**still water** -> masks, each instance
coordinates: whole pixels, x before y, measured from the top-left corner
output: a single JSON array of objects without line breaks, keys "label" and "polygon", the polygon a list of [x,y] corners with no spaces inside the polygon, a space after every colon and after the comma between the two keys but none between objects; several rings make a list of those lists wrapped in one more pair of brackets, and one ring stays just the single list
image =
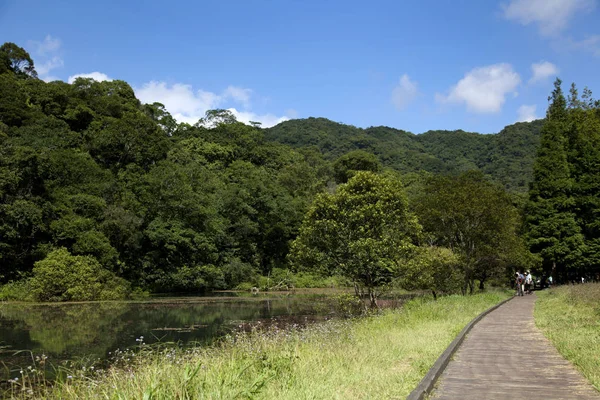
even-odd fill
[{"label": "still water", "polygon": [[58,304],[0,304],[0,360],[6,371],[31,364],[32,357],[44,355],[55,365],[65,360],[82,359],[96,360],[109,358],[112,351],[136,346],[141,336],[146,344],[173,342],[183,345],[194,343],[207,344],[234,330],[246,330],[260,321],[260,325],[295,323],[303,324],[323,319],[334,314],[334,308],[327,296],[296,295],[237,297],[234,293],[222,296],[161,298],[142,302],[101,302]]}]

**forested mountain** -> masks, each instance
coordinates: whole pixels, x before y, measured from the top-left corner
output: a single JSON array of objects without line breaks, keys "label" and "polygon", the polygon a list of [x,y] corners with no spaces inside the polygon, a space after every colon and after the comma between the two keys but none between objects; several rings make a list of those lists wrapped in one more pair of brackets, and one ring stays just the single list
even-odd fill
[{"label": "forested mountain", "polygon": [[384,166],[392,168],[403,173],[423,171],[434,173],[458,173],[470,170],[480,170],[492,180],[513,191],[526,192],[528,184],[531,180],[532,168],[536,150],[539,144],[539,135],[543,120],[539,120],[528,123],[518,123],[508,126],[497,134],[481,134],[462,131],[429,131],[418,135],[388,127],[372,127],[364,129],[338,123],[322,118],[309,118],[287,121],[265,130],[265,135],[267,139],[290,145],[296,148],[314,146],[320,150],[326,159],[333,160],[350,151],[359,149],[375,154]]}]

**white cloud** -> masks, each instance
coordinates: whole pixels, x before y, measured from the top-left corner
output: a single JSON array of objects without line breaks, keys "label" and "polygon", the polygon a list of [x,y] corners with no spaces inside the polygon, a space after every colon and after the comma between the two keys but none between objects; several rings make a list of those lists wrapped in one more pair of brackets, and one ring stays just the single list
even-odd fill
[{"label": "white cloud", "polygon": [[532,68],[533,75],[529,82],[531,84],[532,84],[546,80],[547,78],[554,77],[559,73],[559,69],[555,65],[551,63],[546,61],[541,62],[532,64],[531,68]]},{"label": "white cloud", "polygon": [[418,86],[416,81],[412,81],[406,73],[400,79],[399,84],[393,89],[391,99],[392,102],[397,109],[400,110],[404,109],[407,105],[413,101],[418,94]]},{"label": "white cloud", "polygon": [[517,122],[530,122],[540,118],[536,116],[536,110],[537,106],[535,105],[523,105],[521,106],[520,106],[517,112],[518,116]]},{"label": "white cloud", "polygon": [[568,47],[576,49],[580,49],[588,52],[592,54],[597,57],[600,57],[600,35],[591,35],[582,40],[576,41],[571,39],[567,40]]},{"label": "white cloud", "polygon": [[46,82],[57,80],[60,78],[50,75],[50,71],[57,68],[64,66],[64,61],[59,56],[54,56],[49,60],[42,64],[39,64],[35,67],[39,77]]},{"label": "white cloud", "polygon": [[62,44],[60,39],[52,37],[51,35],[46,35],[43,41],[29,41],[28,46],[37,55],[43,55],[57,53],[60,49]]},{"label": "white cloud", "polygon": [[50,75],[50,71],[64,66],[64,62],[59,53],[61,49],[61,41],[57,38],[55,38],[47,34],[43,41],[34,41],[32,40],[28,41],[28,47],[31,48],[34,55],[34,59],[39,61],[38,62],[35,67],[39,78],[47,82],[57,80],[57,77]]},{"label": "white cloud", "polygon": [[[209,109],[221,108],[230,100],[238,103],[242,103],[246,109],[250,107],[251,90],[232,86],[227,87],[220,95],[212,92],[201,90],[194,91],[191,85],[177,83],[169,86],[164,82],[152,81],[135,90],[137,97],[144,103],[161,102],[177,121],[195,124]],[[235,108],[229,108],[239,121],[246,123],[253,121],[261,122],[263,127],[269,127],[289,119],[287,116],[280,117],[270,114],[259,115],[248,110],[240,111]]]},{"label": "white cloud", "polygon": [[68,82],[70,84],[72,84],[78,78],[91,78],[99,82],[106,81],[112,81],[112,79],[105,74],[100,72],[95,72],[78,74],[70,76],[69,75]]},{"label": "white cloud", "polygon": [[435,97],[438,102],[454,104],[465,104],[468,111],[479,113],[494,113],[500,111],[505,101],[506,95],[510,93],[516,95],[516,89],[521,81],[519,74],[515,72],[510,64],[502,63],[476,68],[467,73],[459,82],[450,89],[447,96],[437,93]]},{"label": "white cloud", "polygon": [[253,90],[234,86],[229,85],[225,90],[222,97],[230,98],[237,102],[243,104],[245,108],[250,108],[250,97]]},{"label": "white cloud", "polygon": [[289,120],[290,118],[286,116],[278,117],[270,113],[266,114],[259,115],[255,113],[247,111],[239,111],[234,108],[227,109],[232,112],[236,117],[237,120],[247,124],[251,121],[260,122],[264,128],[271,127],[285,121]]},{"label": "white cloud", "polygon": [[545,36],[553,36],[558,34],[567,27],[570,21],[576,13],[581,12],[589,11],[595,7],[595,0],[510,0],[509,4],[502,5],[505,18],[516,21],[524,25],[537,24],[541,34]]}]

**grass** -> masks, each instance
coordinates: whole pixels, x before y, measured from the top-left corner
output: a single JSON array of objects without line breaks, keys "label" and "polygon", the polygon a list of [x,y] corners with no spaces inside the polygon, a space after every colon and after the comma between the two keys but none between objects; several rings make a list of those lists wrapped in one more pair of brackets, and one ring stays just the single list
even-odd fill
[{"label": "grass", "polygon": [[547,291],[539,292],[534,314],[536,324],[564,357],[577,367],[596,389],[600,391],[600,283],[588,283],[583,285],[557,287]]},{"label": "grass", "polygon": [[104,370],[84,371],[77,369],[62,371],[63,378],[50,387],[28,387],[27,370],[20,381],[12,381],[7,395],[17,397],[32,397],[71,399],[101,398],[107,399],[330,399],[405,398],[416,386],[438,357],[465,325],[479,313],[509,296],[503,292],[492,292],[470,296],[447,296],[435,301],[419,298],[407,302],[401,309],[386,311],[380,314],[353,320],[335,320],[317,324],[305,329],[272,329],[228,336],[218,345],[191,349],[163,348],[150,348],[142,344],[137,351],[118,352],[113,366]]}]

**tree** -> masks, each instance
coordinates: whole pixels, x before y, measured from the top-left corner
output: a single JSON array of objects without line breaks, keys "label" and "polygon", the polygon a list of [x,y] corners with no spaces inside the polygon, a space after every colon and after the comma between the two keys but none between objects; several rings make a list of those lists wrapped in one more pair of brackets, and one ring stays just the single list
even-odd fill
[{"label": "tree", "polygon": [[414,242],[421,229],[415,216],[408,211],[408,204],[399,182],[390,180],[370,172],[358,172],[348,183],[340,186],[334,194],[319,194],[305,217],[298,236],[292,245],[290,259],[294,268],[316,270],[330,274],[341,274],[353,281],[358,295],[366,290],[372,307],[376,307],[379,289],[397,277],[406,258],[415,248]]},{"label": "tree", "polygon": [[460,267],[460,258],[449,249],[441,247],[431,246],[426,247],[419,247],[407,265],[406,270],[401,278],[402,287],[408,290],[430,290],[436,300],[439,293],[455,293],[459,291],[461,287],[463,279]]},{"label": "tree", "polygon": [[213,128],[217,127],[222,124],[233,124],[238,122],[235,116],[231,111],[224,109],[215,109],[206,111],[205,116],[198,121],[197,126],[202,126],[208,128]]},{"label": "tree", "polygon": [[514,251],[522,248],[517,246],[520,223],[520,217],[509,195],[499,187],[486,181],[482,173],[471,171],[458,176],[432,176],[426,182],[422,193],[415,202],[415,209],[420,221],[423,225],[429,244],[448,248],[460,256],[463,273],[463,294],[468,289],[473,292],[475,279],[480,280],[480,288],[484,288],[484,282],[494,277],[499,277],[504,274],[506,264],[511,262],[515,257]]},{"label": "tree", "polygon": [[[17,76],[23,78],[32,78],[37,79],[37,73],[35,70],[34,63],[27,51],[13,43],[7,42],[0,46],[0,62]],[[0,68],[0,73],[2,70],[0,66]]]},{"label": "tree", "polygon": [[334,173],[334,177],[337,183],[346,183],[357,171],[370,171],[376,173],[381,170],[381,165],[378,159],[374,154],[361,150],[355,150],[342,156],[335,161],[333,165]]},{"label": "tree", "polygon": [[573,185],[572,195],[574,202],[573,211],[584,238],[584,244],[582,254],[573,264],[577,271],[577,275],[591,278],[600,273],[600,122],[599,103],[593,99],[591,91],[586,88],[583,93],[582,100],[578,99],[574,83],[571,88],[569,115],[569,125],[566,133],[568,146],[568,159]]},{"label": "tree", "polygon": [[164,105],[158,102],[155,102],[151,104],[145,104],[143,108],[146,114],[156,122],[163,130],[168,136],[172,136],[177,128],[177,122],[166,109]]},{"label": "tree", "polygon": [[[542,131],[540,146],[534,165],[534,174],[529,193],[529,200],[526,210],[527,237],[531,251],[542,256],[545,275],[551,275],[558,281],[566,279],[577,260],[581,256],[584,246],[584,239],[574,211],[575,203],[573,196],[574,181],[571,172],[572,167],[569,161],[569,144],[566,134],[569,129],[569,114],[566,101],[561,88],[561,82],[558,78],[554,84],[554,90],[549,98],[550,104]],[[572,90],[570,103],[573,107],[576,101],[576,91]]]}]

